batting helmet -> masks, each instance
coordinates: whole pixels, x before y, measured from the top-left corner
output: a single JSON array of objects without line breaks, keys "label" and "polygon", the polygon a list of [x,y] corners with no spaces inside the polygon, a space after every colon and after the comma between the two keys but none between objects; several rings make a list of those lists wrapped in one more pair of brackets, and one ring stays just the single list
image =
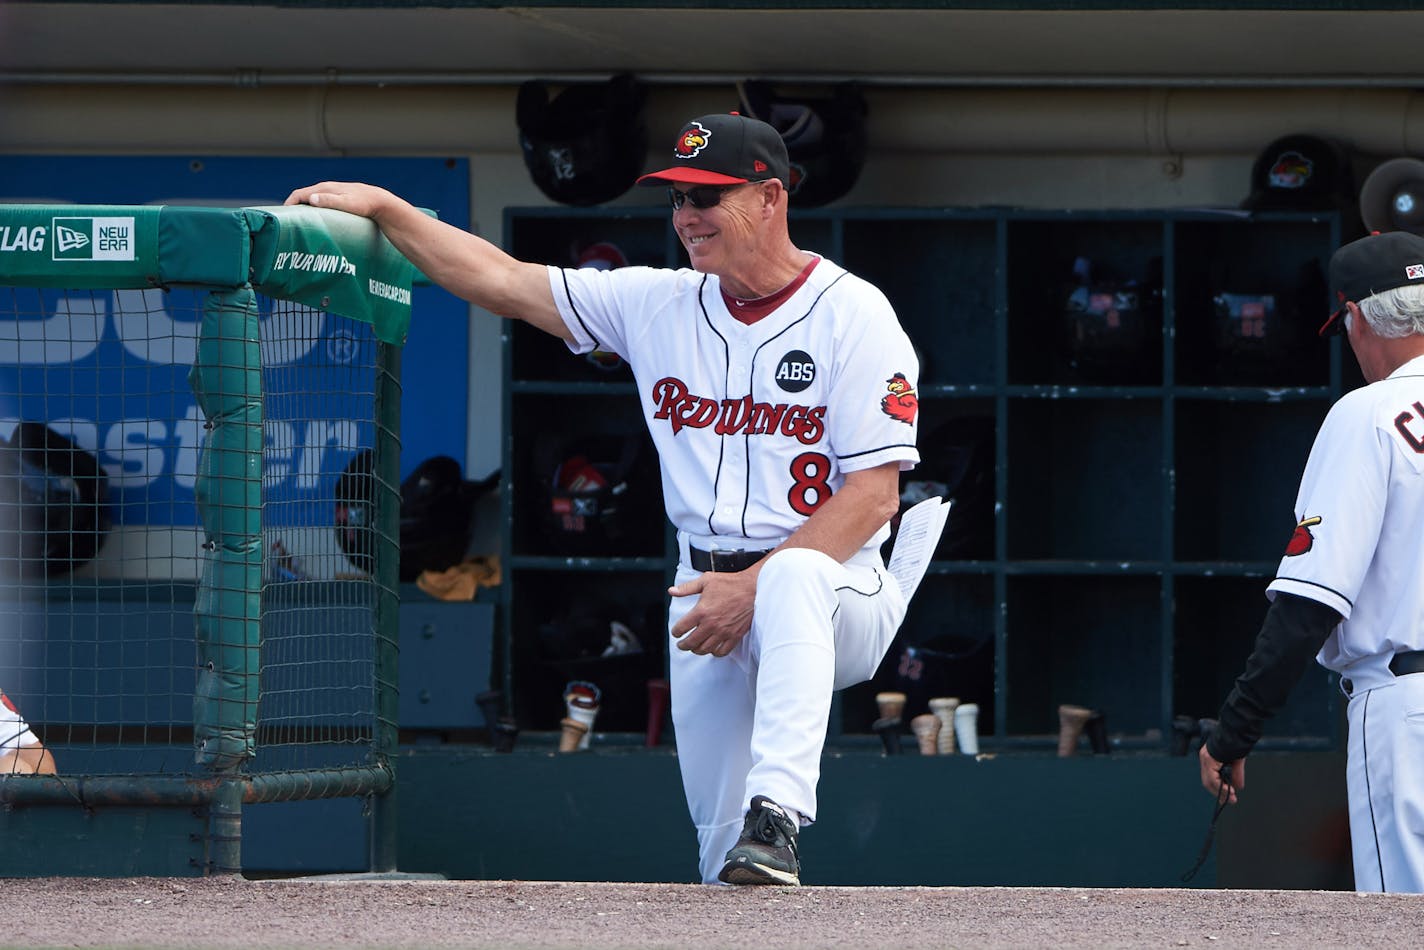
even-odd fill
[{"label": "batting helmet", "polygon": [[790,204],[797,207],[818,207],[840,198],[854,186],[864,165],[868,149],[867,117],[868,107],[857,83],[847,82],[834,85],[829,96],[802,98],[780,95],[769,83],[749,80],[738,84],[743,109],[747,115],[764,121],[777,130],[786,146],[791,167]]},{"label": "batting helmet", "polygon": [[520,85],[516,105],[516,118],[524,161],[536,185],[552,200],[576,206],[594,205],[619,197],[631,187],[641,171],[649,143],[643,115],[645,88],[630,74],[618,74],[606,82],[569,85],[550,100],[545,83],[532,79]]},{"label": "batting helmet", "polygon": [[338,480],[335,493],[334,527],[339,548],[358,570],[368,573],[372,570],[375,545],[374,532],[374,451],[366,449],[353,456]]},{"label": "batting helmet", "polygon": [[1134,381],[1136,377],[1156,374],[1154,356],[1160,353],[1160,323],[1161,307],[1160,260],[1153,260],[1146,282],[1117,275],[1080,257],[1073,268],[1078,282],[1067,290],[1063,305],[1061,348],[1070,378],[1087,382],[1120,383]]},{"label": "batting helmet", "polygon": [[39,422],[20,422],[8,442],[0,440],[0,523],[3,527],[3,566],[20,575],[46,574],[51,576],[67,573],[95,558],[112,523],[107,498],[107,479],[95,455],[79,447],[73,440]]},{"label": "batting helmet", "polygon": [[1313,378],[1328,355],[1314,344],[1315,317],[1328,293],[1324,272],[1318,261],[1310,259],[1301,264],[1292,280],[1276,281],[1236,278],[1222,271],[1216,279],[1211,301],[1215,372],[1218,382],[1265,384],[1294,384]]},{"label": "batting helmet", "polygon": [[[435,456],[419,464],[400,485],[399,536],[400,562],[399,579],[410,583],[426,570],[446,570],[463,560],[472,535],[474,507],[482,495],[496,485],[501,473],[497,472],[479,482],[464,480],[458,461],[448,456]],[[336,486],[335,532],[339,547],[356,568],[368,573],[375,567],[374,453],[369,448],[352,457]]]},{"label": "batting helmet", "polygon": [[1342,143],[1337,140],[1308,134],[1291,134],[1272,141],[1258,154],[1252,165],[1250,190],[1242,205],[1247,210],[1334,210],[1353,199],[1354,189],[1350,161]]},{"label": "batting helmet", "polygon": [[539,442],[536,453],[548,476],[544,486],[543,532],[554,550],[562,554],[597,555],[649,553],[660,549],[662,519],[656,516],[651,503],[656,497],[648,472],[650,450],[642,434],[602,433],[570,438],[553,437]]},{"label": "batting helmet", "polygon": [[424,570],[441,571],[457,565],[464,559],[473,531],[475,505],[483,494],[495,486],[500,476],[499,471],[480,481],[465,480],[457,460],[443,455],[429,458],[416,467],[401,484],[400,523],[400,579],[404,582],[414,581]]}]

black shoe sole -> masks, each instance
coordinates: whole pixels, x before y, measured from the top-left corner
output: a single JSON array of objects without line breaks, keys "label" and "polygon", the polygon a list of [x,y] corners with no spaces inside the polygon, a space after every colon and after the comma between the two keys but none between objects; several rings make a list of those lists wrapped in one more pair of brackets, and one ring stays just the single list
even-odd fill
[{"label": "black shoe sole", "polygon": [[753,862],[744,857],[728,862],[719,873],[718,878],[725,883],[736,885],[768,885],[799,886],[799,874],[773,868]]}]

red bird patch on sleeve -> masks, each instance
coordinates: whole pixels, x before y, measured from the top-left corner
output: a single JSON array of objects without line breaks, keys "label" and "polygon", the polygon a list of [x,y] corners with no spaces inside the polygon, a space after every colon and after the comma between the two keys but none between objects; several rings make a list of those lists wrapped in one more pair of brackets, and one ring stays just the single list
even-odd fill
[{"label": "red bird patch on sleeve", "polygon": [[1318,516],[1303,519],[1295,528],[1285,550],[1285,556],[1297,556],[1308,552],[1313,548],[1314,537],[1309,529],[1314,526],[1320,524],[1323,519]]},{"label": "red bird patch on sleeve", "polygon": [[897,373],[886,381],[888,393],[881,401],[881,410],[891,417],[908,425],[914,422],[918,407],[918,398],[916,392],[903,373]]}]

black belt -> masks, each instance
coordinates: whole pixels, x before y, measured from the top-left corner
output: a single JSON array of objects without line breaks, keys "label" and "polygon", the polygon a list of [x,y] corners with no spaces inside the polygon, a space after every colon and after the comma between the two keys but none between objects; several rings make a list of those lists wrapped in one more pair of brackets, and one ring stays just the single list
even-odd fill
[{"label": "black belt", "polygon": [[1389,669],[1394,675],[1399,676],[1416,673],[1424,672],[1424,651],[1408,651],[1395,654],[1389,664]]},{"label": "black belt", "polygon": [[689,545],[689,558],[692,569],[701,572],[713,572],[728,573],[741,571],[755,564],[768,554],[771,550],[716,550],[708,551]]}]

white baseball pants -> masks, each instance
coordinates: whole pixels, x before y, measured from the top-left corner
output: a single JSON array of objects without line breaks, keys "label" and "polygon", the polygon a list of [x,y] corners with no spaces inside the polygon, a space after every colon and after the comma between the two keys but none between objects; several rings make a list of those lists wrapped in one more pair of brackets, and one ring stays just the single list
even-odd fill
[{"label": "white baseball pants", "polygon": [[1356,891],[1424,893],[1424,672],[1395,678],[1373,688],[1356,689],[1348,704],[1348,751],[1347,782]]},{"label": "white baseball pants", "polygon": [[[771,555],[760,571],[751,631],[727,657],[698,656],[678,649],[670,637],[671,709],[685,794],[699,840],[701,880],[715,884],[727,852],[736,844],[751,797],[760,794],[800,813],[806,825],[817,817],[816,789],[833,691],[872,678],[891,643],[907,608],[900,590],[875,553],[862,553],[845,565],[810,549],[786,549]],[[696,604],[696,597],[673,598],[668,628]],[[695,579],[698,574],[683,562],[676,577],[679,584]]]}]

